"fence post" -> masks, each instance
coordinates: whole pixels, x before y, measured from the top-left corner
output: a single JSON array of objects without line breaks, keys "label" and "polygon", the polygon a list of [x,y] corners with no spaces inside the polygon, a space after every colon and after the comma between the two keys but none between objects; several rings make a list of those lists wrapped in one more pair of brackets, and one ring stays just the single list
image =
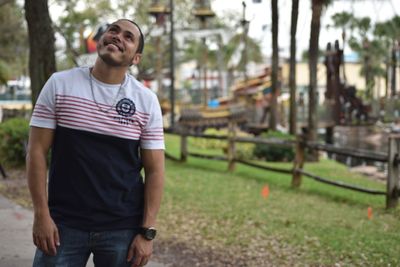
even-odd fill
[{"label": "fence post", "polygon": [[235,143],[234,138],[236,137],[236,133],[235,128],[236,128],[236,124],[234,121],[230,120],[229,122],[228,139],[228,171],[232,172],[235,168]]},{"label": "fence post", "polygon": [[386,208],[392,208],[396,207],[398,203],[398,199],[400,191],[400,181],[399,177],[400,171],[399,172],[400,154],[399,156],[400,150],[400,135],[390,135],[389,138],[389,149],[388,168],[387,187],[386,204]]},{"label": "fence post", "polygon": [[302,174],[295,170],[300,169],[300,170],[303,168],[305,156],[305,140],[304,135],[298,135],[297,138],[296,147],[296,151],[294,163],[292,181],[292,187],[298,187],[301,185],[302,179]]},{"label": "fence post", "polygon": [[181,135],[180,144],[181,151],[180,160],[182,162],[186,162],[187,160],[188,153],[187,146],[187,136],[186,132],[181,132],[180,137]]}]

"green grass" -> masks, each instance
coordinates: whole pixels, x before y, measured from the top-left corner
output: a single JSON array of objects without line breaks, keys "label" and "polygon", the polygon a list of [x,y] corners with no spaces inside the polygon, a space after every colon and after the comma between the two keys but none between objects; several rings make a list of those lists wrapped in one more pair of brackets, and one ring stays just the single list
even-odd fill
[{"label": "green grass", "polygon": [[[165,193],[162,208],[160,212],[160,224],[164,236],[207,246],[214,247],[248,255],[251,261],[258,262],[266,254],[273,255],[271,264],[276,265],[306,264],[317,265],[332,265],[336,263],[359,266],[400,266],[400,208],[389,211],[385,210],[385,196],[374,196],[326,185],[304,177],[302,186],[298,189],[290,188],[291,176],[262,170],[237,164],[234,173],[227,173],[227,162],[207,160],[190,157],[186,163],[167,161],[167,173]],[[385,190],[385,185],[349,172],[345,166],[329,160],[323,160],[318,163],[305,163],[305,169],[318,175],[377,190]],[[179,137],[167,135],[167,152],[175,156],[179,155]],[[270,195],[266,200],[260,195],[264,185],[269,185]],[[271,165],[291,169],[292,163],[276,163]],[[373,218],[369,221],[367,214],[367,207],[373,208]],[[218,151],[203,150],[204,153],[218,154]],[[249,266],[262,266],[254,263]],[[189,152],[193,150],[189,144]]]}]

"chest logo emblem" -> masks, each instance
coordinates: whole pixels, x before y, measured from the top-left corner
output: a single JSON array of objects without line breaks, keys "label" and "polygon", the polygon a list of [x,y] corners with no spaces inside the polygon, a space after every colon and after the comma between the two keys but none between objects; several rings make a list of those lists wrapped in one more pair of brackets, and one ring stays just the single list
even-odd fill
[{"label": "chest logo emblem", "polygon": [[116,110],[119,115],[126,117],[130,117],[134,115],[136,111],[136,109],[135,105],[133,101],[127,98],[122,98],[116,105]]}]

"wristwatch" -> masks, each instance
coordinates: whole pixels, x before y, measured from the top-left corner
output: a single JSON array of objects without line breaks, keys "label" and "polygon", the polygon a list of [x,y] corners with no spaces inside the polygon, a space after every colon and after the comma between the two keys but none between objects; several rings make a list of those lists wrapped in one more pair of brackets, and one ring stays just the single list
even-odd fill
[{"label": "wristwatch", "polygon": [[140,229],[140,233],[145,239],[149,240],[153,240],[155,238],[157,231],[154,227],[148,227],[150,228],[142,227]]}]

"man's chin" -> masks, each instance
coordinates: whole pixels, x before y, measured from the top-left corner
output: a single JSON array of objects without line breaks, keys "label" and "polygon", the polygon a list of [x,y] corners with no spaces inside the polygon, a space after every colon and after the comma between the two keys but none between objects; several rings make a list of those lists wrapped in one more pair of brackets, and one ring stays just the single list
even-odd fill
[{"label": "man's chin", "polygon": [[112,56],[108,55],[99,55],[100,58],[108,65],[115,67],[129,67],[129,64],[121,61],[119,61],[113,58]]}]

